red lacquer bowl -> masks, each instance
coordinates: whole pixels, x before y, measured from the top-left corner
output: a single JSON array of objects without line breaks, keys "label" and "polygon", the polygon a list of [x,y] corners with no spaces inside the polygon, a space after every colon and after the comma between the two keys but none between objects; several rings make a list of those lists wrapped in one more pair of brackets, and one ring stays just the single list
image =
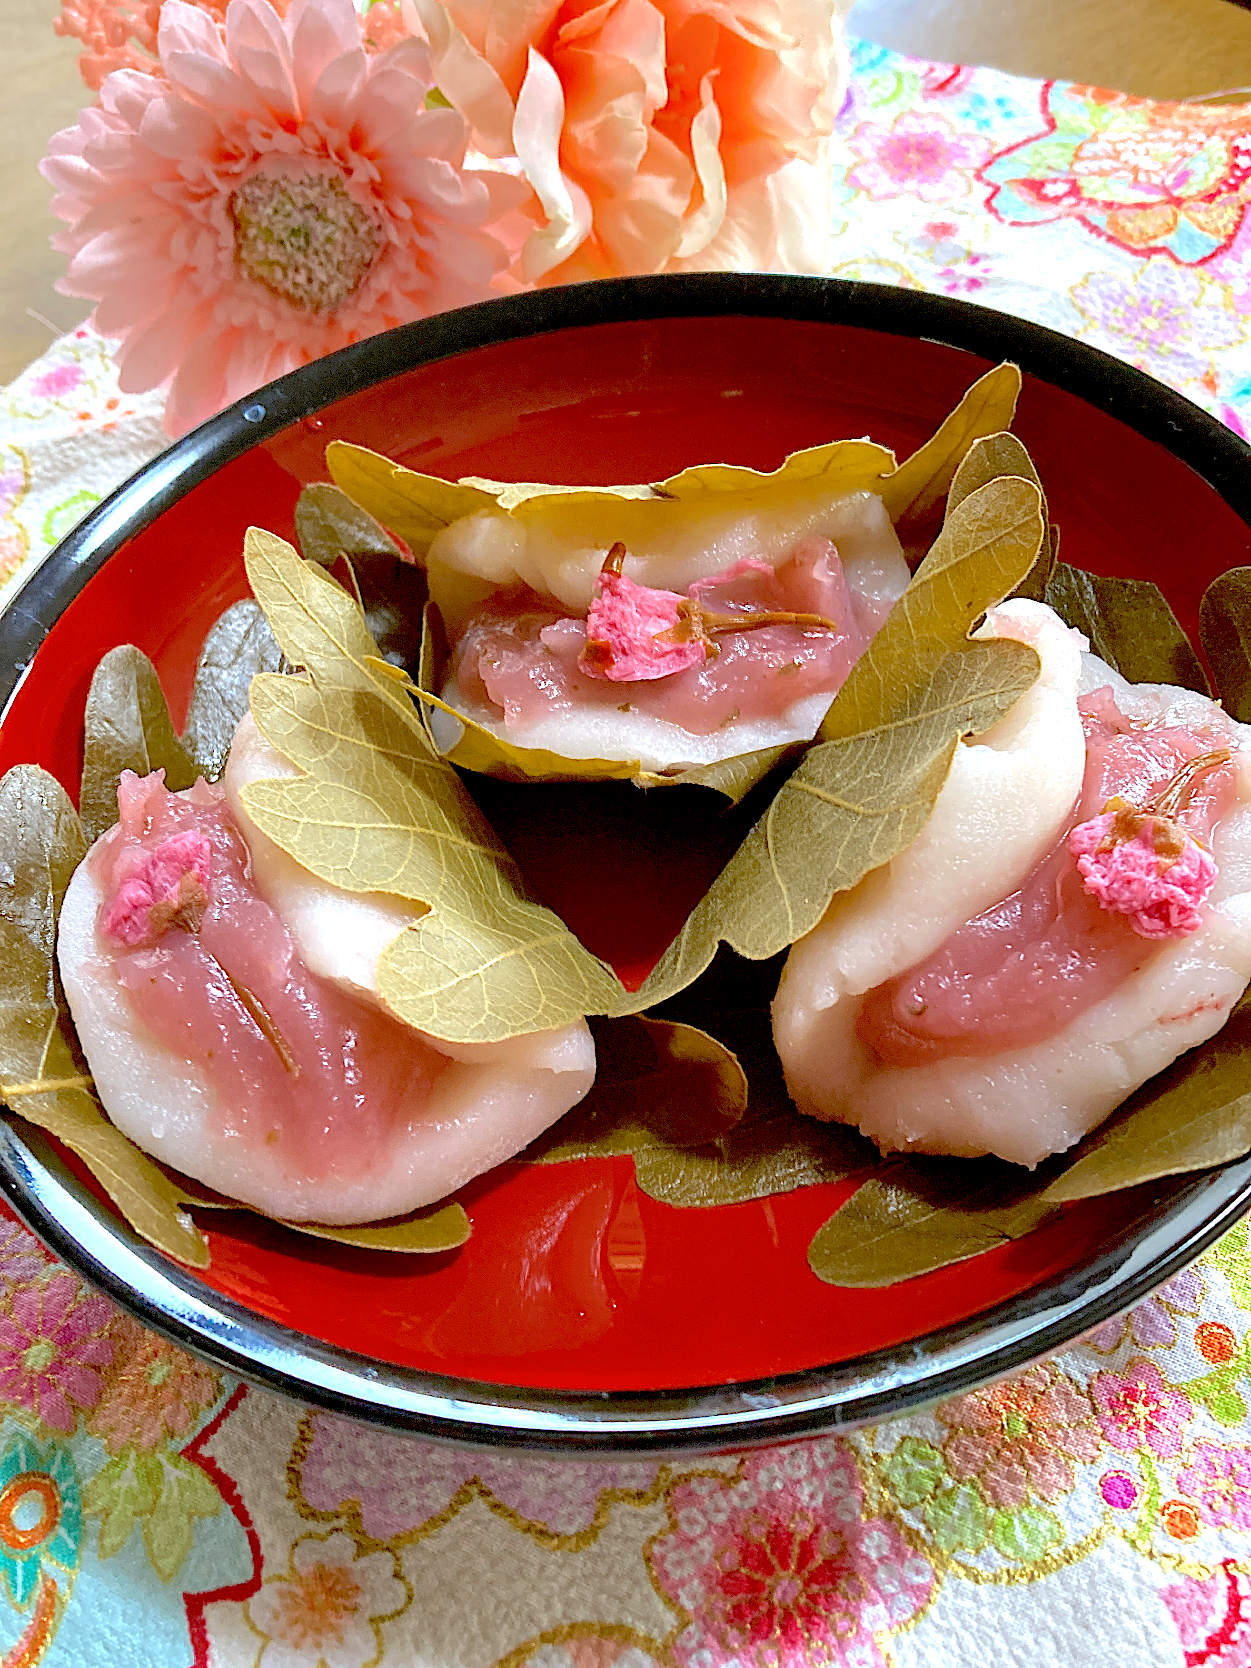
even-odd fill
[{"label": "red lacquer bowl", "polygon": [[[1016,428],[1038,463],[1070,563],[1158,581],[1192,631],[1201,592],[1216,572],[1251,560],[1251,451],[1212,418],[1143,375],[1054,333],[947,298],[834,281],[729,274],[582,285],[471,308],[368,341],[263,389],[172,448],[101,505],[54,553],[0,620],[0,694],[6,695],[0,766],[37,761],[76,791],[85,693],[98,658],[117,643],[135,642],[155,661],[178,717],[206,627],[245,590],[240,551],[252,522],[289,537],[300,486],[325,477],[324,446],[339,436],[434,473],[594,483],[655,479],[709,459],[773,469],[792,449],[863,433],[906,454],[928,435],[979,373],[1006,357],[1027,373]],[[49,1142],[0,1124],[0,1185],[26,1220],[60,1255],[145,1321],[229,1370],[325,1407],[455,1441],[593,1453],[610,1449],[711,1450],[835,1429],[963,1391],[1057,1347],[1146,1295],[1233,1223],[1251,1200],[1251,1161],[1070,1208],[1058,1222],[1011,1245],[885,1291],[841,1290],[818,1282],[805,1260],[810,1238],[853,1184],[829,1185],[712,1211],[674,1210],[639,1193],[628,1158],[548,1167],[507,1165],[461,1192],[474,1234],[460,1251],[427,1258],[332,1249],[243,1213],[205,1215],[213,1266],[194,1275],[140,1242]],[[547,899],[626,974],[645,970],[728,853],[730,834],[695,840],[672,811],[643,815],[619,843],[628,872],[612,914],[590,912],[570,789],[531,789],[534,810],[507,831]]]}]

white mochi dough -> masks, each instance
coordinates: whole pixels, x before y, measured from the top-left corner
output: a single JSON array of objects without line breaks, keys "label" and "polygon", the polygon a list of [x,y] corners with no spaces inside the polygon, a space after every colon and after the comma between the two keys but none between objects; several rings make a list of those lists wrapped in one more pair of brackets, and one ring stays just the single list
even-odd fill
[{"label": "white mochi dough", "polygon": [[[488,510],[455,521],[433,540],[428,557],[430,589],[453,639],[471,612],[494,592],[526,586],[576,615],[587,612],[606,553],[619,538],[628,545],[624,573],[637,583],[677,592],[748,557],[783,563],[802,539],[811,535],[829,538],[838,548],[860,629],[871,636],[910,581],[909,569],[882,500],[869,492],[839,493],[810,480],[771,494],[766,507],[711,510],[681,503],[623,500],[580,506],[576,532]],[[796,701],[778,716],[743,721],[708,735],[695,735],[680,725],[643,713],[596,708],[558,713],[524,726],[510,726],[476,711],[469,714],[517,747],[558,752],[565,757],[639,761],[645,770],[660,772],[709,764],[745,753],[813,737],[833,697],[818,693]],[[439,745],[449,751],[462,733],[455,716],[435,711],[432,720]],[[459,704],[456,686],[450,680],[440,693],[451,705]]]},{"label": "white mochi dough", "polygon": [[[386,1219],[434,1202],[521,1150],[585,1096],[595,1078],[595,1049],[586,1022],[497,1043],[461,1045],[426,1039],[450,1061],[427,1097],[405,1109],[405,1120],[382,1167],[364,1175],[333,1175],[315,1180],[290,1172],[271,1150],[227,1133],[214,1133],[215,1092],[201,1068],[157,1042],[133,1013],[127,994],[109,972],[109,959],[95,932],[102,891],[84,862],[67,889],[59,925],[58,956],[67,998],[101,1101],[112,1120],[145,1151],[224,1194],[279,1218],[341,1224]],[[285,921],[307,966],[361,998],[376,1000],[376,956],[416,913],[401,900],[377,894],[349,894],[321,881],[268,841],[242,813],[238,794],[245,781],[296,774],[294,767],[265,741],[249,715],[239,726],[226,775],[227,799],[249,844],[257,889]]]},{"label": "white mochi dough", "polygon": [[[972,1155],[991,1153],[1028,1166],[1075,1143],[1145,1081],[1220,1029],[1251,976],[1251,729],[1232,723],[1204,696],[1169,686],[1127,684],[1094,657],[1083,653],[1076,679],[1070,662],[1054,697],[1072,710],[1034,733],[1017,786],[952,770],[932,820],[909,852],[836,901],[818,928],[791,951],[774,1006],[775,1041],[798,1109],[820,1119],[854,1124],[884,1149]],[[1239,749],[1239,801],[1214,830],[1213,851],[1220,869],[1203,928],[1185,939],[1170,941],[1138,972],[1044,1043],[981,1058],[957,1056],[908,1068],[884,1065],[857,1039],[855,1029],[864,994],[927,958],[959,926],[1017,888],[1061,832],[1076,793],[1072,756],[1077,694],[1109,685],[1126,716],[1196,727],[1211,723]],[[1017,820],[1038,836],[1002,854],[998,829]],[[1077,638],[1057,621],[1036,639],[1047,674],[1051,637]],[[1015,602],[992,612],[995,629],[1023,610],[1050,614],[1036,604]],[[1015,724],[1039,685],[1008,716]],[[960,747],[958,764],[981,749]],[[1056,773],[1063,752],[1065,788]]]}]

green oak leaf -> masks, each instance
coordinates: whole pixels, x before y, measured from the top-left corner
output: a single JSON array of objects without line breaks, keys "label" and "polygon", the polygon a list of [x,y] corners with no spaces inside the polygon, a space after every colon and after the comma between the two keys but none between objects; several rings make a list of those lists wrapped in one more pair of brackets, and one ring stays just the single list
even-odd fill
[{"label": "green oak leaf", "polygon": [[17,765],[0,780],[0,1099],[14,1112],[54,1136],[79,1155],[136,1231],[169,1255],[198,1268],[208,1265],[208,1246],[181,1207],[181,1197],[161,1171],[106,1119],[94,1094],[60,984],[54,951],[56,925],[65,889],[86,848],[82,828],[67,795],[55,779],[33,766]]},{"label": "green oak leaf", "polygon": [[1047,582],[1043,599],[1069,624],[1087,636],[1092,651],[1131,683],[1146,682],[1170,683],[1211,694],[1201,662],[1163,594],[1154,584],[1143,580],[1098,576],[1057,560]]},{"label": "green oak leaf", "polygon": [[833,702],[814,745],[806,754],[632,1000],[638,1009],[650,1006],[692,983],[710,964],[721,941],[748,959],[768,959],[816,926],[833,897],[905,849],[928,820],[961,737],[980,733],[999,720],[1038,676],[1038,659],[1032,647],[1010,640],[969,640],[969,633],[986,608],[1011,591],[1035,561],[1043,532],[1038,490],[1023,480],[997,480],[972,495],[957,508],[908,588]]},{"label": "green oak leaf", "polygon": [[398,1016],[433,1036],[456,1042],[491,1041],[566,1024],[581,1016],[617,1007],[624,993],[610,969],[586,950],[558,917],[529,897],[515,862],[496,837],[450,766],[435,753],[406,691],[376,668],[377,650],[352,599],[281,540],[251,528],[245,548],[249,579],[286,656],[305,676],[260,676],[252,684],[252,710],[262,733],[306,774],[300,779],[252,783],[243,799],[256,824],[312,873],[349,891],[385,891],[413,901],[424,912],[382,952],[378,966],[380,993]]},{"label": "green oak leaf", "polygon": [[172,792],[192,787],[198,771],[175,731],[157,674],[150,661],[133,645],[121,645],[105,654],[92,678],[85,711],[84,765],[79,800],[82,823],[89,844],[117,821],[116,789],[121,772],[127,768],[142,776],[163,767],[167,786]]},{"label": "green oak leaf", "polygon": [[1251,722],[1251,566],[1231,568],[1216,578],[1205,592],[1200,604],[1200,629],[1203,646],[1214,675],[1219,693],[1227,711],[1240,722]]},{"label": "green oak leaf", "polygon": [[[260,672],[278,672],[282,663],[281,652],[258,605],[250,599],[233,604],[215,622],[206,637],[199,656],[181,744],[198,772],[212,783],[222,775],[237,725],[248,709],[248,692],[252,677]],[[91,745],[91,725],[87,725],[87,745]],[[174,787],[167,770],[166,786]]]},{"label": "green oak leaf", "polygon": [[1018,367],[1006,363],[994,368],[973,384],[933,436],[882,482],[879,490],[905,550],[921,554],[929,547],[942,518],[943,506],[961,464],[976,441],[1009,429],[1022,383]]}]

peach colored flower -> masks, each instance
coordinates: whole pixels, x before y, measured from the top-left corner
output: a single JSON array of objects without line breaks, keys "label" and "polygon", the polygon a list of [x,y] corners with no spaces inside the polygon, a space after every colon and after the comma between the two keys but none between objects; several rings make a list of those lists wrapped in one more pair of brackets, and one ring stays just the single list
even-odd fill
[{"label": "peach colored flower", "polygon": [[85,111],[78,125],[53,136],[42,170],[59,191],[52,207],[70,226],[53,241],[70,257],[63,291],[96,300],[96,328],[123,339],[118,355],[121,390],[135,393],[172,379],[166,426],[177,434],[278,374],[387,327],[488,296],[508,257],[501,242],[482,228],[518,201],[519,186],[505,176],[464,170],[466,124],[453,109],[426,109],[433,82],[428,47],[412,38],[370,57],[351,0],[294,0],[283,19],[267,0],[232,0],[225,25],[183,0],[163,0],[158,37],[161,77],[122,69],[103,80],[100,106]]},{"label": "peach colored flower", "polygon": [[519,6],[495,0],[402,0],[434,51],[438,88],[472,125],[475,145],[490,158],[516,157],[536,196],[538,221],[520,252],[523,279],[544,284],[619,274],[691,269],[809,269],[823,265],[828,219],[828,138],[846,86],[848,67],[835,0],[541,0]]},{"label": "peach colored flower", "polygon": [[938,1418],[951,1429],[943,1450],[950,1472],[957,1480],[977,1476],[992,1504],[1014,1511],[1024,1504],[1031,1488],[1046,1501],[1054,1501],[1076,1486],[1074,1461],[1091,1462],[1098,1456],[1101,1444],[1090,1401],[1073,1381],[1053,1367],[1036,1366],[1014,1379],[962,1396],[938,1409]]},{"label": "peach colored flower", "polygon": [[[53,32],[60,37],[80,40],[82,47],[77,65],[82,79],[89,89],[98,92],[106,75],[124,67],[149,72],[157,70],[157,30],[163,0],[62,0],[61,14],[52,21]],[[202,5],[217,16],[224,17],[225,0],[199,0]]]},{"label": "peach colored flower", "polygon": [[[61,14],[52,21],[53,32],[61,37],[78,39],[82,46],[78,61],[79,73],[86,86],[97,93],[106,75],[125,67],[159,75],[158,34],[160,14],[166,0],[61,0]],[[363,30],[363,43],[369,52],[386,50],[413,32],[400,17],[400,0],[372,0]],[[191,0],[199,8],[224,23],[227,0]],[[280,16],[285,14],[290,0],[269,0]]]},{"label": "peach colored flower", "polygon": [[102,1439],[108,1452],[116,1455],[129,1445],[148,1452],[169,1438],[186,1435],[201,1412],[215,1402],[222,1391],[218,1375],[129,1318],[118,1315],[108,1332],[116,1350],[112,1367],[105,1372],[103,1392],[88,1421],[89,1431]]}]

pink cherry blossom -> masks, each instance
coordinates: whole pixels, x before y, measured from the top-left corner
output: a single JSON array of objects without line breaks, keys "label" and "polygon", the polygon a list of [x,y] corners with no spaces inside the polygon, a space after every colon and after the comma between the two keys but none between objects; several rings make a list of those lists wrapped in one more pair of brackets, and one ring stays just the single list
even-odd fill
[{"label": "pink cherry blossom", "polygon": [[1194,1406],[1186,1395],[1168,1386],[1156,1365],[1140,1356],[1130,1361],[1123,1374],[1106,1372],[1095,1375],[1088,1388],[1096,1409],[1097,1418],[1108,1443],[1122,1452],[1133,1453],[1145,1449],[1158,1458],[1173,1458],[1180,1452],[1185,1429],[1194,1416]]},{"label": "pink cherry blossom", "polygon": [[115,1315],[112,1306],[102,1297],[86,1295],[79,1283],[68,1274],[56,1274],[45,1283],[22,1287],[13,1297],[10,1315],[0,1314],[0,1397],[37,1415],[48,1427],[71,1434],[77,1422],[76,1408],[91,1409],[99,1401],[102,1380],[97,1368],[112,1361],[113,1343],[101,1333]]},{"label": "pink cherry blossom", "polygon": [[96,328],[123,339],[117,355],[121,390],[134,393],[171,381],[166,426],[177,434],[278,374],[387,327],[490,295],[509,254],[485,226],[524,198],[524,188],[504,174],[465,170],[466,123],[453,109],[426,107],[434,79],[427,45],[412,37],[370,56],[351,0],[295,0],[283,18],[267,0],[233,0],[224,23],[185,0],[163,0],[158,31],[160,75],[119,68],[100,85],[100,104],[51,140],[42,171],[58,191],[53,209],[69,226],[54,242],[70,259],[63,290],[96,301]]},{"label": "pink cherry blossom", "polygon": [[1251,1529],[1251,1449],[1244,1446],[1225,1447],[1202,1441],[1194,1444],[1190,1466],[1177,1472],[1177,1488],[1196,1503],[1206,1521],[1216,1528]]},{"label": "pink cherry blossom", "polygon": [[909,1622],[931,1599],[935,1575],[929,1563],[907,1545],[895,1524],[884,1518],[862,1519],[863,1494],[854,1459],[844,1443],[830,1439],[758,1454],[744,1461],[740,1477],[694,1477],[681,1482],[670,1495],[671,1529],[650,1544],[648,1556],[659,1587],[670,1603],[687,1611],[691,1619],[672,1644],[678,1668],[794,1668],[817,1661],[832,1668],[885,1668],[877,1637]]},{"label": "pink cherry blossom", "polygon": [[1085,889],[1104,910],[1127,915],[1135,932],[1147,939],[1183,938],[1197,931],[1203,922],[1201,907],[1215,883],[1218,872],[1214,857],[1187,834],[1181,852],[1171,861],[1163,861],[1157,848],[1156,819],[1150,819],[1131,839],[1116,838],[1119,812],[1109,811],[1074,827],[1067,838]]},{"label": "pink cherry blossom", "polygon": [[969,195],[976,169],[988,159],[992,148],[989,139],[970,133],[957,133],[944,115],[916,110],[900,115],[889,129],[868,122],[856,128],[847,141],[852,152],[862,160],[848,172],[847,183],[878,201],[903,196],[936,203]]},{"label": "pink cherry blossom", "polygon": [[663,678],[702,663],[709,650],[698,636],[682,641],[664,640],[679,624],[681,608],[689,599],[671,591],[639,585],[623,574],[602,572],[587,616],[587,645],[578,663],[586,674],[616,681],[642,681]]},{"label": "pink cherry blossom", "polygon": [[144,854],[140,868],[123,880],[115,897],[104,908],[100,922],[102,932],[131,947],[152,942],[184,914],[202,913],[210,881],[211,845],[205,836],[194,831],[185,831],[165,838],[150,852]]}]

